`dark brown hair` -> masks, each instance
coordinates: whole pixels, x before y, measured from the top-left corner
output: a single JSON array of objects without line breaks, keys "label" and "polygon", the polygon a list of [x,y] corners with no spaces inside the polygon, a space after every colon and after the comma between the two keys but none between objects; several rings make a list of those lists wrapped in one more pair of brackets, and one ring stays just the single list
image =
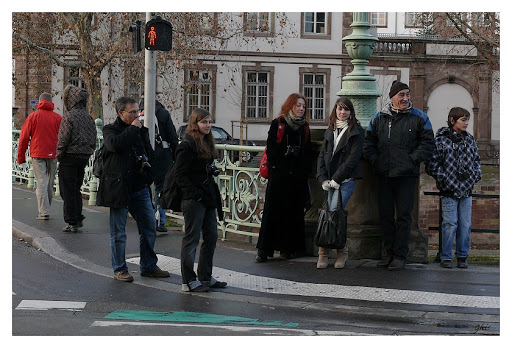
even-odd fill
[{"label": "dark brown hair", "polygon": [[354,126],[354,125],[359,123],[359,121],[357,120],[353,104],[352,103],[349,98],[343,97],[341,97],[337,99],[329,117],[328,126],[331,130],[335,130],[336,128],[336,119],[337,121],[336,109],[338,105],[343,104],[347,106],[349,108],[350,112],[350,116],[348,120],[348,130],[351,130]]},{"label": "dark brown hair", "polygon": [[[462,117],[466,117],[470,118],[470,114],[469,111],[461,107],[452,107],[449,112],[447,121],[448,127],[453,128],[453,126],[457,121],[458,119]],[[452,118],[453,120],[453,125],[451,122]]]},{"label": "dark brown hair", "polygon": [[207,117],[211,116],[207,110],[201,108],[197,108],[192,111],[187,128],[187,133],[191,135],[194,139],[196,143],[198,151],[198,157],[204,159],[210,160],[218,157],[218,153],[215,148],[215,144],[212,132],[203,136],[199,131],[198,122],[202,120]]}]

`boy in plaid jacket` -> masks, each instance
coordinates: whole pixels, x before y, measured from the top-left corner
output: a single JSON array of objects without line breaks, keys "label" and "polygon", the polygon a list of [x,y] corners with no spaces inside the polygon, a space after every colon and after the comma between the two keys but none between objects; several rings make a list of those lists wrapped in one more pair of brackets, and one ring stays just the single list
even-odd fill
[{"label": "boy in plaid jacket", "polygon": [[452,251],[454,236],[456,240],[456,255],[458,268],[467,268],[467,260],[470,244],[472,197],[472,191],[474,184],[480,180],[482,175],[477,145],[472,135],[466,131],[470,117],[469,112],[461,107],[454,107],[449,111],[447,123],[449,127],[442,127],[437,131],[435,141],[436,147],[432,156],[426,164],[426,172],[436,180],[436,186],[440,190],[443,221],[441,227],[442,239],[441,256],[441,267],[452,268]]}]

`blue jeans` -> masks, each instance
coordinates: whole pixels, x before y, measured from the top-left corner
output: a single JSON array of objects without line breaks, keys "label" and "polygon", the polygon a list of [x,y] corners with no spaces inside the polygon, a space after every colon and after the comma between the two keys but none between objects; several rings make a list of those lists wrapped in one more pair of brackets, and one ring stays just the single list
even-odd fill
[{"label": "blue jeans", "polygon": [[[341,184],[340,188],[342,199],[342,207],[344,210],[348,202],[355,189],[356,183],[355,179]],[[328,191],[328,197],[329,207],[331,211],[336,210],[339,195],[334,189],[330,188]]]},{"label": "blue jeans", "polygon": [[452,250],[453,246],[454,236],[456,239],[456,258],[467,258],[468,256],[470,245],[471,221],[472,197],[461,198],[441,197],[442,211],[442,243],[441,260],[452,260],[453,254]]},{"label": "blue jeans", "polygon": [[156,268],[157,258],[154,249],[156,234],[155,217],[148,187],[146,187],[139,191],[131,193],[130,200],[128,208],[110,208],[110,241],[112,260],[112,267],[114,272],[121,271],[128,271],[125,256],[126,241],[127,239],[125,231],[128,211],[136,221],[139,234],[140,260],[140,268],[141,272],[152,271]]}]

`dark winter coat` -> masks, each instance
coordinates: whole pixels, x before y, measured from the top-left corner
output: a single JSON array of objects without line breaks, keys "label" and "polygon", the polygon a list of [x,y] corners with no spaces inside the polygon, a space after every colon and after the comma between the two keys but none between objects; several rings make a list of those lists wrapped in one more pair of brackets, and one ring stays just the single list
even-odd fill
[{"label": "dark winter coat", "polygon": [[88,98],[88,93],[85,89],[73,86],[65,90],[64,101],[65,109],[60,126],[58,135],[57,154],[58,161],[62,161],[65,156],[72,156],[85,159],[90,157],[96,148],[97,133],[94,121],[87,111],[86,107]]},{"label": "dark winter coat", "polygon": [[[155,129],[155,152],[151,162],[155,183],[162,183],[166,174],[176,159],[176,152],[178,145],[178,139],[176,130],[169,112],[159,101],[155,101],[155,114],[158,124],[158,134]],[[169,148],[164,148],[162,141],[167,142]],[[142,100],[140,108],[144,110],[144,104]],[[146,120],[150,115],[145,115]]]},{"label": "dark winter coat", "polygon": [[[303,253],[305,248],[305,231],[304,214],[309,198],[308,176],[312,168],[312,152],[311,135],[305,137],[306,128],[302,125],[296,132],[282,118],[272,120],[268,134],[267,143],[267,157],[270,164],[270,174],[267,185],[265,197],[264,209],[258,241],[257,248],[265,251],[269,257],[275,249],[287,253]],[[285,129],[282,142],[277,144],[277,133],[279,124],[284,125]],[[290,154],[286,155],[288,146],[298,146],[297,156]]]},{"label": "dark winter coat", "polygon": [[448,127],[442,127],[437,131],[435,141],[436,147],[432,156],[426,163],[425,169],[428,175],[432,176],[436,181],[436,185],[443,196],[459,198],[463,198],[471,196],[473,187],[475,183],[481,180],[482,173],[480,165],[480,158],[477,145],[472,135],[466,132],[462,132],[458,134]]},{"label": "dark winter coat", "polygon": [[128,207],[129,202],[132,193],[140,190],[150,185],[153,180],[151,170],[148,166],[142,167],[143,162],[140,157],[144,155],[150,160],[153,154],[149,140],[148,129],[144,127],[140,128],[133,125],[127,125],[118,116],[114,123],[105,125],[103,129],[104,148],[103,161],[103,169],[98,190],[97,204],[100,206],[105,206],[117,208]]},{"label": "dark winter coat", "polygon": [[191,135],[185,134],[184,140],[179,145],[177,149],[177,156],[175,164],[175,178],[177,185],[181,190],[183,200],[193,200],[202,202],[207,209],[218,208],[218,199],[216,191],[217,186],[212,175],[212,171],[208,168],[213,164],[213,160],[202,159],[198,157],[197,147],[196,142]]},{"label": "dark winter coat", "polygon": [[405,112],[396,112],[391,110],[391,103],[388,103],[383,110],[375,115],[370,121],[366,132],[363,152],[366,159],[371,163],[378,174],[390,177],[413,176],[419,176],[419,171],[420,163],[428,159],[431,155],[434,149],[434,137],[431,124],[427,115],[420,110],[412,107],[411,109]]},{"label": "dark winter coat", "polygon": [[345,180],[350,178],[355,179],[360,179],[363,177],[360,163],[362,155],[364,139],[364,130],[358,123],[350,130],[346,130],[337,145],[337,149],[334,149],[334,133],[332,129],[328,128],[324,134],[324,139],[317,162],[317,173],[316,178],[321,183],[326,180],[333,180],[340,185]]}]

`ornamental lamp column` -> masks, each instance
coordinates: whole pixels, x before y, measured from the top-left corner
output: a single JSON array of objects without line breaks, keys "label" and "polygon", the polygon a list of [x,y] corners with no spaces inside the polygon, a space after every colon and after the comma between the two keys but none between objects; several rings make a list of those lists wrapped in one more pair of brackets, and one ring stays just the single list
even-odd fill
[{"label": "ornamental lamp column", "polygon": [[352,58],[351,63],[354,67],[353,71],[342,78],[342,88],[336,95],[349,98],[352,102],[358,119],[363,127],[366,128],[370,119],[376,112],[377,99],[381,94],[377,87],[376,78],[367,71],[366,67],[369,63],[368,59],[372,54],[376,43],[379,39],[369,33],[369,12],[354,12],[351,27],[353,30],[351,34],[343,38],[348,55]]}]

